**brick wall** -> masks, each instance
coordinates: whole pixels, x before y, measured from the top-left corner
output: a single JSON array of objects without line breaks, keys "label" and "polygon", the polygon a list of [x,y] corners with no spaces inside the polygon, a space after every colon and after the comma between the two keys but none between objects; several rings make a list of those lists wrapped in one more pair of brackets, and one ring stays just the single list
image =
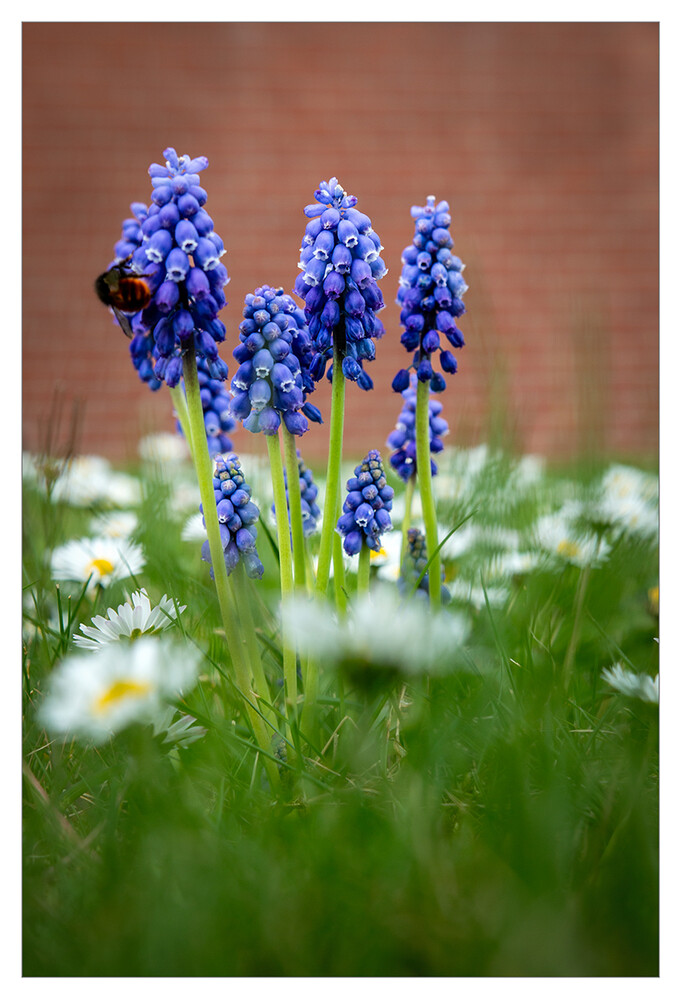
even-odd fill
[{"label": "brick wall", "polygon": [[[399,311],[394,302],[402,250],[414,231],[408,208],[431,194],[450,201],[456,251],[467,264],[467,315],[460,321],[467,339],[456,378],[442,397],[454,440],[476,444],[499,427],[518,448],[563,457],[587,448],[625,457],[654,455],[658,441],[658,33],[656,24],[106,24],[24,24],[23,76],[23,400],[25,447],[37,450],[49,432],[63,444],[75,404],[79,411],[77,448],[119,460],[134,457],[141,433],[173,428],[166,389],[152,395],[137,379],[128,359],[126,342],[92,292],[92,280],[107,264],[131,200],[149,200],[148,166],[169,145],[211,161],[202,178],[209,195],[207,207],[227,245],[228,307],[221,313],[229,332],[222,354],[230,363],[244,295],[263,282],[292,289],[305,220],[302,214],[320,180],[335,175],[370,216],[383,241],[389,273],[383,281],[385,336],[369,369],[377,388],[368,394],[349,386],[345,450],[350,458],[384,442],[400,408],[389,382],[408,357],[399,343]],[[315,458],[326,452],[326,429],[314,427],[303,440],[304,455]],[[331,392],[325,381],[313,399],[327,414]]]}]

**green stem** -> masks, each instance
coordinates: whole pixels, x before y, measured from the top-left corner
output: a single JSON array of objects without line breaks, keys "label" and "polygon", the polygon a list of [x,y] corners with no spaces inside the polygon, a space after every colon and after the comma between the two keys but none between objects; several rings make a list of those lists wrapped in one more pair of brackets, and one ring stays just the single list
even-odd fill
[{"label": "green stem", "polygon": [[429,590],[431,603],[434,609],[440,608],[441,598],[441,566],[439,552],[436,552],[438,544],[436,513],[432,490],[429,426],[429,382],[418,381],[416,411],[416,442],[418,482],[426,533],[427,553],[432,560],[429,567]]},{"label": "green stem", "polygon": [[[240,627],[228,581],[220,532],[213,486],[213,462],[209,454],[198,380],[194,347],[192,343],[183,356],[183,371],[187,403],[188,422],[194,462],[200,493],[218,599],[227,642],[236,675],[237,684],[245,700],[247,710],[258,744],[268,753],[270,742],[263,720],[252,705],[253,695],[250,679],[250,671],[245,659]],[[262,756],[273,789],[279,786],[278,772],[275,763]]]},{"label": "green stem", "polygon": [[305,543],[302,514],[300,486],[300,477],[295,437],[283,426],[283,437],[286,472],[288,487],[288,496],[293,554],[294,576],[296,587],[301,590],[305,590],[306,572]]},{"label": "green stem", "polygon": [[[173,405],[184,436],[193,460],[193,448],[188,410],[184,392],[179,385],[169,389]],[[204,425],[204,434],[205,432],[205,423]]]},{"label": "green stem", "polygon": [[344,415],[345,380],[343,373],[341,352],[334,339],[334,350],[328,460],[324,508],[317,571],[317,592],[321,597],[326,594],[329,577],[334,537],[337,519],[337,508],[340,483],[340,470],[342,455]]},{"label": "green stem", "polygon": [[[293,595],[293,577],[291,540],[279,436],[278,431],[276,435],[267,435],[267,441],[274,497],[279,554],[282,604]],[[296,653],[289,640],[286,626],[282,624],[282,635],[284,679],[289,721],[294,717],[297,703]]]},{"label": "green stem", "polygon": [[359,554],[358,570],[357,577],[357,596],[367,593],[369,589],[370,571],[370,549],[366,544],[362,544]]}]

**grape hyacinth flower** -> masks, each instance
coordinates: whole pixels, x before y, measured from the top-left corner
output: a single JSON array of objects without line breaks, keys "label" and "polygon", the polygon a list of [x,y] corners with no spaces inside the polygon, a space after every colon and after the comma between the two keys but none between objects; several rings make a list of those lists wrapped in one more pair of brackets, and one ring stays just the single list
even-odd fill
[{"label": "grape hyacinth flower", "polygon": [[[216,456],[213,480],[214,492],[225,564],[228,576],[242,560],[247,574],[253,578],[261,578],[264,570],[256,549],[257,528],[256,523],[259,518],[259,509],[251,499],[251,488],[246,482],[238,457],[233,453]],[[210,545],[207,540],[202,547],[202,560],[211,562]]]},{"label": "grape hyacinth flower", "polygon": [[153,189],[149,208],[137,202],[133,207],[134,220],[125,220],[122,239],[116,245],[116,264],[127,260],[131,273],[145,277],[152,294],[149,305],[130,319],[134,335],[130,343],[131,358],[141,378],[155,389],[162,380],[171,388],[178,385],[182,374],[182,357],[191,345],[199,358],[204,358],[211,378],[224,381],[228,375],[227,365],[218,355],[217,344],[225,339],[225,327],[217,315],[226,303],[223,289],[230,278],[220,258],[224,251],[224,243],[213,227],[213,220],[204,208],[208,196],[201,186],[199,173],[209,165],[206,157],[179,156],[171,147],[164,151],[165,164],[152,163],[149,169]]},{"label": "grape hyacinth flower", "polygon": [[413,351],[413,361],[409,368],[400,370],[392,382],[393,391],[402,392],[410,386],[410,369],[415,370],[417,379],[415,425],[417,472],[428,548],[432,562],[430,581],[430,597],[434,608],[440,605],[440,560],[438,552],[437,521],[432,489],[430,453],[429,392],[442,392],[446,386],[444,374],[432,370],[432,355],[438,350],[442,372],[454,375],[458,363],[449,349],[443,349],[440,338],[443,334],[450,346],[458,349],[465,344],[455,320],[466,311],[462,299],[467,287],[462,277],[463,263],[451,253],[453,242],[448,230],[451,220],[448,202],[442,201],[436,205],[434,196],[429,196],[424,207],[415,206],[410,210],[416,224],[412,244],[403,251],[403,266],[397,300],[401,308],[400,321],[405,330],[400,340],[408,351]]},{"label": "grape hyacinth flower", "polygon": [[399,371],[392,383],[393,390],[401,392],[409,386],[409,370],[414,369],[420,382],[430,382],[432,391],[439,392],[445,389],[445,380],[442,374],[433,372],[432,355],[437,351],[442,372],[453,375],[457,369],[457,361],[449,348],[443,348],[441,340],[443,336],[451,347],[458,349],[464,346],[464,338],[455,321],[466,311],[462,299],[467,287],[462,275],[464,265],[458,257],[452,254],[453,240],[448,230],[451,222],[448,202],[442,201],[435,205],[435,196],[429,196],[425,207],[412,206],[411,214],[415,221],[415,232],[412,243],[404,249],[397,301],[401,308],[400,321],[405,330],[400,340],[409,352],[413,352],[413,361],[409,368]]},{"label": "grape hyacinth flower", "polygon": [[[304,535],[308,537],[317,531],[317,523],[321,512],[316,502],[318,488],[314,481],[312,472],[305,464],[298,451],[297,453],[301,509]],[[284,474],[286,486],[287,506],[289,498],[288,477],[285,470]],[[275,507],[273,503],[271,510],[275,514]]]},{"label": "grape hyacinth flower", "polygon": [[241,365],[231,381],[232,397],[230,411],[250,432],[276,435],[282,422],[290,433],[299,436],[308,430],[307,416],[315,422],[322,422],[318,409],[306,402],[306,395],[315,388],[309,369],[311,347],[303,312],[283,290],[264,285],[245,297],[244,318],[240,326],[240,342],[232,354]]},{"label": "grape hyacinth flower", "polygon": [[[346,193],[333,176],[328,182],[322,181],[315,194],[316,204],[308,205],[304,211],[309,220],[302,243],[299,266],[302,272],[295,281],[294,290],[305,302],[305,311],[315,352],[311,376],[320,381],[337,347],[344,375],[365,390],[373,388],[373,382],[363,369],[364,362],[375,358],[374,338],[380,338],[385,331],[376,313],[385,306],[377,282],[388,272],[380,255],[382,246],[369,217],[356,209],[357,198]],[[327,377],[332,378],[332,365]]]},{"label": "grape hyacinth flower", "polygon": [[[380,255],[382,246],[369,217],[356,208],[357,198],[345,192],[335,176],[327,182],[322,181],[315,194],[315,202],[303,209],[308,221],[302,242],[299,265],[301,271],[292,290],[304,300],[309,332],[315,353],[310,370],[314,380],[319,381],[326,374],[332,385],[332,392],[325,502],[318,563],[316,588],[319,596],[324,595],[328,584],[335,526],[339,515],[341,486],[340,473],[343,437],[345,380],[355,381],[364,391],[373,389],[373,382],[364,369],[364,362],[375,358],[375,340],[385,332],[377,313],[385,306],[377,282],[388,272]],[[334,558],[342,562],[340,548],[336,547]]]},{"label": "grape hyacinth flower", "polygon": [[[412,374],[411,385],[401,393],[405,400],[395,428],[387,438],[387,445],[395,450],[389,457],[390,464],[397,474],[406,482],[414,477],[417,468],[416,461],[416,377]],[[430,454],[440,453],[444,446],[442,438],[450,430],[447,423],[440,415],[443,407],[439,400],[431,398],[428,402]],[[431,457],[430,467],[432,476],[437,474],[437,466]]]},{"label": "grape hyacinth flower", "polygon": [[343,512],[338,521],[337,530],[343,537],[343,548],[349,556],[360,554],[358,573],[358,592],[368,590],[370,558],[370,551],[381,551],[381,534],[393,529],[390,515],[394,491],[387,483],[380,454],[377,450],[371,449],[363,462],[358,465],[346,485],[347,495],[343,505]]},{"label": "grape hyacinth flower", "polygon": [[[197,374],[209,452],[212,458],[218,454],[233,451],[233,443],[228,435],[234,430],[236,423],[230,412],[231,397],[227,391],[224,382],[219,379],[212,378],[205,358],[197,357]],[[180,433],[184,433],[181,423],[178,419],[177,428]]]},{"label": "grape hyacinth flower", "polygon": [[[407,533],[407,547],[402,559],[401,571],[398,581],[398,590],[404,595],[411,592],[428,562],[426,550],[426,539],[423,533],[416,528],[410,528]],[[414,595],[423,599],[427,599],[429,591],[429,574],[427,571],[419,582]],[[446,605],[452,597],[444,583],[441,587],[441,602]],[[444,579],[444,570],[441,574],[441,579]]]}]

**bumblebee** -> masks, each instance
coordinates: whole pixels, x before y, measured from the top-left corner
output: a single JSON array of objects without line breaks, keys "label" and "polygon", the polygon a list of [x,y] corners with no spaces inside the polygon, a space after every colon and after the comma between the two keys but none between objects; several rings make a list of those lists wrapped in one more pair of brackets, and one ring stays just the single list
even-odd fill
[{"label": "bumblebee", "polygon": [[144,275],[138,275],[131,272],[126,268],[127,259],[115,265],[97,277],[94,284],[96,293],[101,301],[112,309],[121,327],[128,338],[132,338],[133,331],[128,317],[147,307],[151,299],[152,293]]}]

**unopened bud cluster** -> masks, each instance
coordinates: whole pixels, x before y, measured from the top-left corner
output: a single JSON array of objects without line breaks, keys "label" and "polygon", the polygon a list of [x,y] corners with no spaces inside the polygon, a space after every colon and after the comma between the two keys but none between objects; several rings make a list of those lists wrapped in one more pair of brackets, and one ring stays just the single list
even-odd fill
[{"label": "unopened bud cluster", "polygon": [[[239,460],[234,453],[216,456],[213,480],[213,486],[225,563],[229,575],[242,560],[248,576],[260,579],[263,573],[263,567],[256,549],[257,528],[256,523],[259,518],[259,509],[251,498],[251,488],[245,480]],[[211,562],[209,543],[207,539],[202,546],[202,560]]]},{"label": "unopened bud cluster", "polygon": [[381,546],[381,534],[392,529],[390,512],[395,491],[387,484],[380,453],[374,449],[369,451],[363,462],[355,468],[354,475],[347,481],[346,488],[348,493],[343,505],[343,512],[337,524],[337,530],[344,537],[343,546],[347,555],[357,555],[363,546],[379,552]]}]

